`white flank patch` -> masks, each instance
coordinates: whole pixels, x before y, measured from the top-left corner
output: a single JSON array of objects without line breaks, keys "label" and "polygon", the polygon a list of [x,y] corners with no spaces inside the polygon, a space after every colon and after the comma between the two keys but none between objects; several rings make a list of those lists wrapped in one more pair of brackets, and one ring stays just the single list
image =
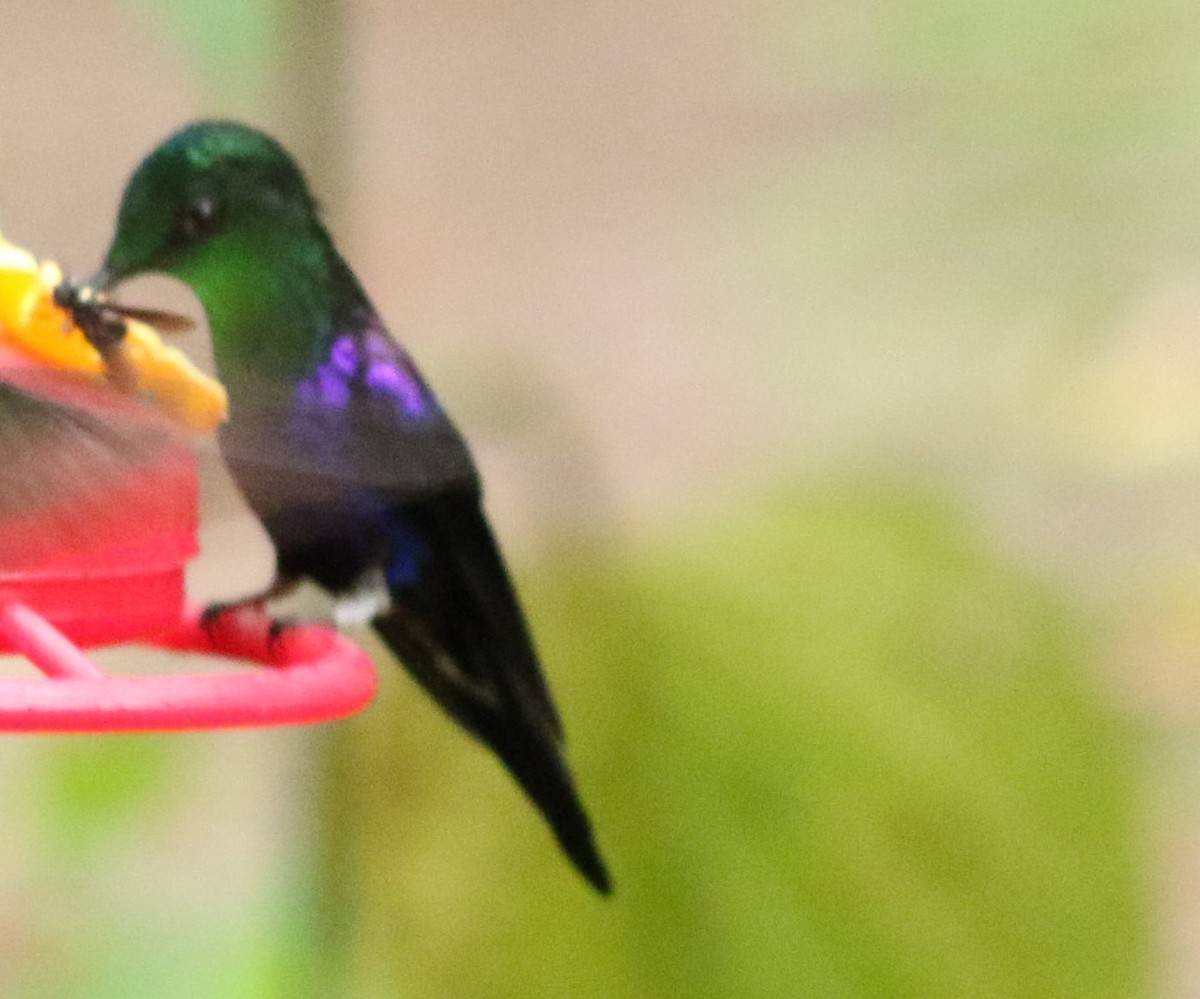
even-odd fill
[{"label": "white flank patch", "polygon": [[386,611],[390,606],[390,596],[382,569],[377,568],[369,571],[361,577],[353,589],[337,599],[333,608],[333,620],[338,629],[366,624]]}]

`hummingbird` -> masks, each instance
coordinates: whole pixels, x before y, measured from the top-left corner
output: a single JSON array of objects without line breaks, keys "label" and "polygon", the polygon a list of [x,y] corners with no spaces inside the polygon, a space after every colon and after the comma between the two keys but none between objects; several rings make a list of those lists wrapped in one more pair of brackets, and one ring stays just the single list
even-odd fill
[{"label": "hummingbird", "polygon": [[611,882],[563,751],[563,728],[502,554],[483,511],[481,480],[467,445],[405,349],[393,338],[329,235],[303,172],[282,145],[258,129],[230,121],[199,121],[183,127],[151,151],[136,169],[123,192],[113,238],[94,286],[102,292],[133,275],[156,271],[176,277],[191,288],[207,315],[217,373],[229,393],[229,418],[218,434],[223,460],[275,547],[275,577],[264,590],[211,611],[265,603],[308,579],[335,596],[335,622],[367,621],[419,684],[457,724],[492,750],[547,820],[564,852],[595,890],[608,894]]}]

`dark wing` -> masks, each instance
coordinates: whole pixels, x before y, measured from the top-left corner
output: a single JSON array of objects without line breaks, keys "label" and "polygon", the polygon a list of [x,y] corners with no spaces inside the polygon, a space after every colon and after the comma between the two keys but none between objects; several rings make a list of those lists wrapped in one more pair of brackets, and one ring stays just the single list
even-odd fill
[{"label": "dark wing", "polygon": [[220,432],[222,453],[259,516],[267,517],[275,505],[306,502],[322,494],[364,489],[400,502],[416,500],[450,489],[477,487],[476,472],[467,447],[402,348],[372,322],[364,328],[334,335],[323,361],[301,382],[235,377],[225,380],[230,393],[230,419]]},{"label": "dark wing", "polygon": [[562,726],[540,666],[526,622],[502,556],[476,494],[459,491],[390,509],[389,563],[384,567],[390,590],[453,661],[444,678],[422,681],[459,723],[479,736],[491,723],[483,720],[503,708],[514,712],[520,724],[558,744],[563,740]]}]

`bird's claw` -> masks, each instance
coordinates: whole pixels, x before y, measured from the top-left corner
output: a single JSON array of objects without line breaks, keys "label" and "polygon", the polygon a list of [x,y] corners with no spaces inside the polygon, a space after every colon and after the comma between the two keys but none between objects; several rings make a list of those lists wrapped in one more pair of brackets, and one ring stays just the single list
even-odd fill
[{"label": "bird's claw", "polygon": [[262,603],[259,599],[250,601],[218,602],[209,603],[201,613],[199,620],[200,627],[205,633],[212,644],[217,646],[217,635],[220,620],[228,613],[239,611],[247,607],[255,609],[261,613],[266,613]]},{"label": "bird's claw", "polygon": [[297,627],[299,623],[296,619],[288,617],[272,619],[267,631],[267,644],[269,652],[273,655],[278,651],[278,647],[286,632]]},{"label": "bird's claw", "polygon": [[221,602],[213,602],[205,606],[199,618],[199,624],[213,646],[217,644],[215,630],[219,620],[233,605]]}]

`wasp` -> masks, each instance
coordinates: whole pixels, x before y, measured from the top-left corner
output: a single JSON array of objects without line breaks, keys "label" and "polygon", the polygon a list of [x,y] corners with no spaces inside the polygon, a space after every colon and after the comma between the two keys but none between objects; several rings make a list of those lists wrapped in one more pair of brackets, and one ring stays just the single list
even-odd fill
[{"label": "wasp", "polygon": [[134,392],[137,384],[136,374],[120,347],[126,333],[126,321],[131,320],[144,323],[164,333],[182,333],[191,330],[196,325],[189,317],[165,310],[130,306],[112,301],[106,293],[86,283],[64,278],[53,290],[52,296],[55,305],[70,314],[72,321],[101,356],[111,381],[123,391]]}]

